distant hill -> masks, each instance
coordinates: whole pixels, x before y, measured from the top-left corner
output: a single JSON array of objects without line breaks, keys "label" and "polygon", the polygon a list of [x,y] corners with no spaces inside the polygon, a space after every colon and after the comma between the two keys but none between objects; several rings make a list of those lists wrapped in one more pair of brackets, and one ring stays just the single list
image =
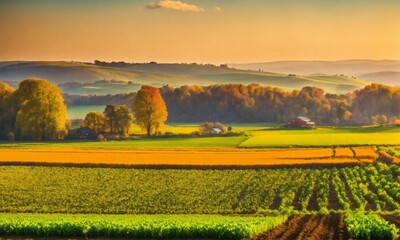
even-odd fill
[{"label": "distant hill", "polygon": [[377,72],[365,74],[360,76],[360,78],[373,82],[386,84],[387,85],[391,85],[400,87],[400,71],[384,71],[382,72]]},{"label": "distant hill", "polygon": [[250,71],[210,65],[184,64],[158,64],[154,63],[142,64],[110,64],[97,65],[89,63],[71,62],[0,62],[0,81],[4,81],[15,83],[25,78],[33,77],[44,78],[58,85],[66,92],[74,94],[111,94],[136,91],[144,84],[160,87],[167,84],[172,86],[193,85],[203,85],[233,83],[249,84],[254,83],[271,86],[280,87],[286,90],[299,89],[305,86],[313,86],[321,88],[330,93],[345,93],[364,87],[368,82],[362,80],[341,75],[316,74],[308,76],[301,76],[259,71]]},{"label": "distant hill", "polygon": [[349,76],[353,76],[373,82],[383,83],[389,85],[400,85],[400,75],[395,73],[400,71],[400,61],[394,60],[343,60],[341,61],[282,61],[259,63],[233,64],[228,64],[229,66],[241,69],[260,70],[282,73],[289,74],[291,73],[301,75],[306,75],[310,76],[323,74],[332,75],[339,74],[344,74]]}]

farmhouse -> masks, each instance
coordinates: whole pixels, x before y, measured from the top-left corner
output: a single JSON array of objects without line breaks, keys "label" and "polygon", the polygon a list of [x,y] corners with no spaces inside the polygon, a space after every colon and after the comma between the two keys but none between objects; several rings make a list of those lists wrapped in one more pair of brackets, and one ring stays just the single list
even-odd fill
[{"label": "farmhouse", "polygon": [[222,133],[222,130],[219,128],[212,128],[209,133],[211,135],[218,135]]},{"label": "farmhouse", "polygon": [[308,118],[303,116],[299,116],[291,120],[285,124],[283,126],[287,128],[315,128],[316,123],[312,121]]}]

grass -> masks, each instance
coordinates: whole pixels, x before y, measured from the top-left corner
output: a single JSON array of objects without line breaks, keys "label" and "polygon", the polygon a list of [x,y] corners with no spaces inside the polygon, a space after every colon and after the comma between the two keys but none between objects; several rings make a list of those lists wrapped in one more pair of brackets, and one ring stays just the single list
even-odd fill
[{"label": "grass", "polygon": [[68,106],[67,111],[68,119],[84,119],[87,113],[92,112],[104,112],[106,106],[102,105],[90,105],[86,106]]},{"label": "grass", "polygon": [[45,150],[54,149],[91,149],[118,150],[141,149],[186,149],[195,148],[193,149],[202,148],[232,148],[240,144],[246,137],[244,136],[233,136],[231,137],[182,137],[160,138],[143,138],[139,140],[111,141],[100,142],[92,141],[79,141],[81,140],[71,141],[41,142],[18,142],[14,143],[4,142],[0,142],[0,149],[47,149]]},{"label": "grass", "polygon": [[239,147],[246,148],[281,147],[300,146],[310,147],[308,146],[336,146],[379,145],[400,145],[400,128],[367,127],[355,127],[353,128],[322,128],[306,130],[293,130],[279,129],[256,131],[251,132],[252,136],[240,144]]},{"label": "grass", "polygon": [[264,231],[275,227],[287,220],[287,216],[249,217],[238,217],[207,215],[175,215],[171,216],[163,215],[74,215],[56,214],[52,215],[44,214],[15,214],[11,215],[7,214],[0,214],[0,236],[58,237],[105,237],[154,238],[158,239],[175,238],[203,238],[226,239],[242,239],[254,236]]}]

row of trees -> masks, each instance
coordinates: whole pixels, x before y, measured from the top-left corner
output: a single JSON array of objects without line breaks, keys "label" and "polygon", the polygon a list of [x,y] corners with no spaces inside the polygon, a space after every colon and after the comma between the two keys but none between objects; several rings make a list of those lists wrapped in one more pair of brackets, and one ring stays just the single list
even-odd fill
[{"label": "row of trees", "polygon": [[99,133],[110,133],[115,134],[128,135],[131,131],[133,124],[134,116],[130,113],[128,108],[124,105],[118,107],[111,105],[107,105],[103,113],[97,112],[91,112],[87,114],[82,124],[82,127],[87,127],[93,130],[97,136]]},{"label": "row of trees", "polygon": [[[400,88],[376,84],[371,84],[357,91],[343,95],[339,95],[326,93],[321,89],[313,87],[305,87],[300,90],[286,91],[282,89],[267,86],[231,84],[204,86],[184,86],[176,88],[167,85],[159,89],[168,109],[168,119],[172,122],[203,122],[207,121],[240,122],[285,122],[294,117],[300,115],[308,116],[318,124],[331,125],[360,125],[377,123],[381,124],[398,121],[400,117]],[[78,96],[68,95],[67,98],[72,105],[94,105],[98,104],[131,105],[136,93],[109,95],[102,96],[90,95]]]},{"label": "row of trees", "polygon": [[104,133],[108,133],[126,135],[130,135],[133,124],[133,121],[136,117],[136,122],[142,129],[146,130],[147,135],[157,132],[162,126],[166,120],[168,115],[167,109],[165,103],[160,94],[157,88],[144,85],[138,92],[132,104],[133,115],[125,105],[119,106],[107,105],[103,113],[95,112],[91,112],[87,114],[81,126],[91,128],[97,134]]}]

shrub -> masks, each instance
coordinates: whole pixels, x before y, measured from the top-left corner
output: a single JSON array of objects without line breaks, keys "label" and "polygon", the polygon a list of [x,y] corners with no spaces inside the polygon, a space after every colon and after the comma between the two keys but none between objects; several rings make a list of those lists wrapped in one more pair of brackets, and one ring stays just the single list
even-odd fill
[{"label": "shrub", "polygon": [[105,137],[101,134],[99,134],[96,139],[96,141],[99,141],[100,142],[105,140]]},{"label": "shrub", "polygon": [[7,137],[10,142],[14,142],[15,140],[15,136],[14,132],[9,132],[7,135]]}]

